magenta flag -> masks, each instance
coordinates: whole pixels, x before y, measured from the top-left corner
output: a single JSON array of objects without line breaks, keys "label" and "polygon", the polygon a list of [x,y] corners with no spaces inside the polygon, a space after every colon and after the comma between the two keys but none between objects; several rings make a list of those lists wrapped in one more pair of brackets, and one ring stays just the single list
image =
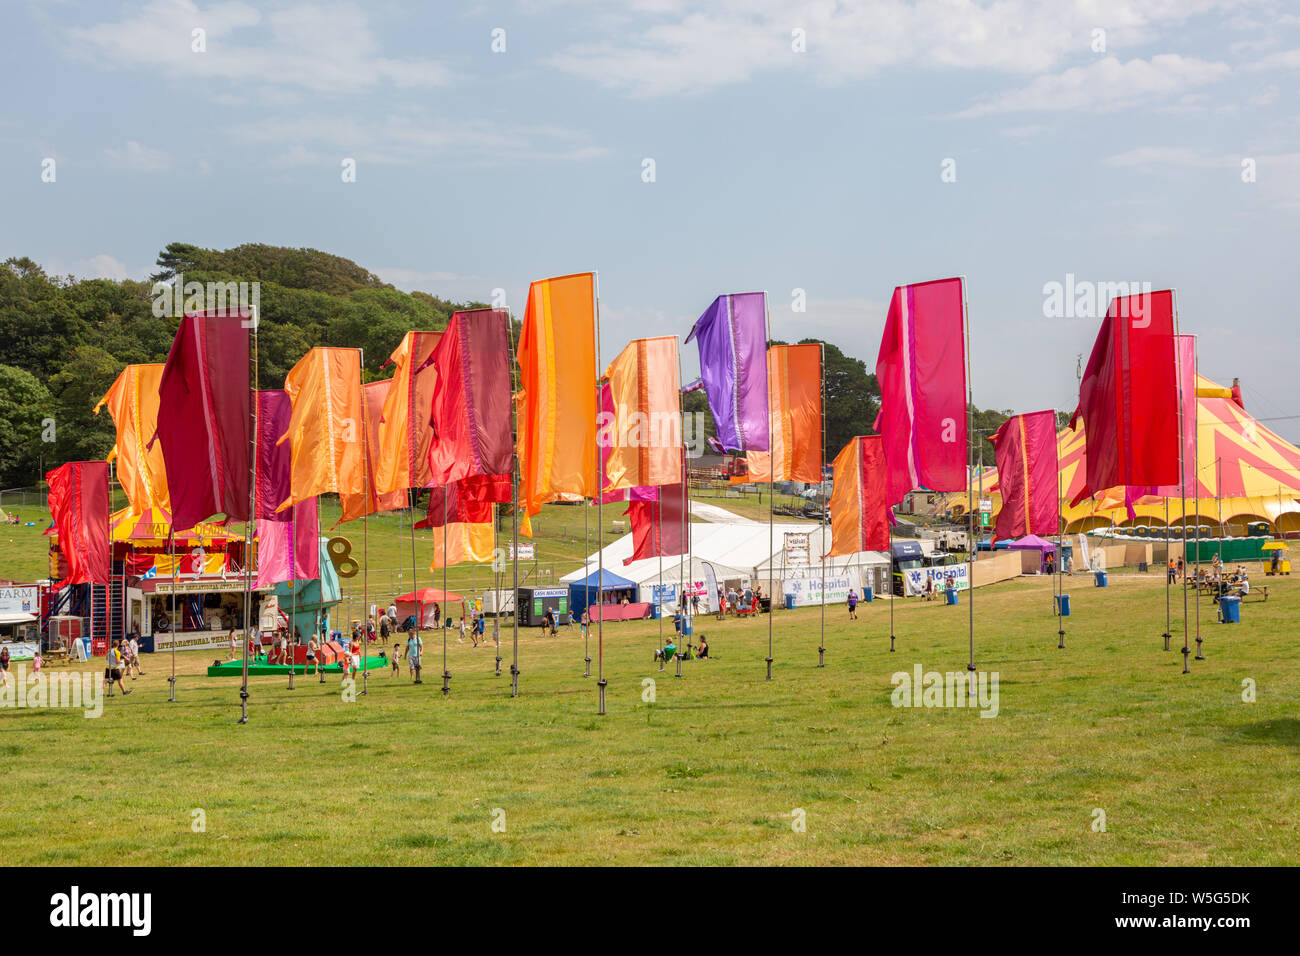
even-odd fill
[{"label": "magenta flag", "polygon": [[1002,507],[997,517],[993,540],[1023,537],[1027,535],[1050,535],[1059,532],[1058,452],[1055,411],[1045,410],[1011,416],[992,437],[998,471],[998,486],[1002,496]]},{"label": "magenta flag", "polygon": [[1113,298],[1099,331],[1081,382],[1079,403],[1071,419],[1071,428],[1081,416],[1085,427],[1086,449],[1086,479],[1071,502],[1072,506],[1101,491],[1126,486],[1161,486],[1179,483],[1179,448],[1177,422],[1179,417],[1178,362],[1176,357],[1172,291],[1166,290]]},{"label": "magenta flag", "polygon": [[156,439],[162,443],[174,527],[189,529],[220,513],[233,522],[250,520],[251,433],[249,374],[249,329],[238,311],[187,313],[180,322],[160,380]]},{"label": "magenta flag", "polygon": [[963,279],[950,278],[894,288],[876,367],[882,405],[874,427],[884,438],[887,473],[887,500],[890,507],[902,501],[909,491],[922,487],[935,491],[958,491],[967,488],[967,393]]},{"label": "magenta flag", "polygon": [[[1196,493],[1197,468],[1196,437],[1198,400],[1196,394],[1197,361],[1196,356],[1196,337],[1192,335],[1175,335],[1177,362],[1177,384],[1181,391],[1179,399],[1182,417],[1183,459],[1183,481],[1188,492],[1194,497]],[[1125,490],[1125,501],[1130,519],[1137,517],[1133,505],[1142,497],[1148,495],[1173,498],[1181,496],[1184,492],[1181,484],[1173,483],[1160,486],[1127,486]]]},{"label": "magenta flag", "polygon": [[766,292],[720,295],[699,318],[684,342],[697,341],[702,380],[716,427],[718,441],[725,449],[742,453],[769,450],[769,422],[767,360]]},{"label": "magenta flag", "polygon": [[287,431],[291,416],[291,402],[288,394],[281,390],[264,390],[257,392],[258,429],[255,510],[255,517],[270,521],[289,520],[289,511],[277,511],[279,504],[290,497],[291,447],[289,443],[277,444],[278,438]]},{"label": "magenta flag", "polygon": [[[279,520],[259,517],[256,524],[258,542],[256,588],[272,587],[276,583],[293,580],[311,580],[319,577],[319,520],[317,499],[312,497],[278,514]],[[292,568],[290,553],[292,548]]]}]

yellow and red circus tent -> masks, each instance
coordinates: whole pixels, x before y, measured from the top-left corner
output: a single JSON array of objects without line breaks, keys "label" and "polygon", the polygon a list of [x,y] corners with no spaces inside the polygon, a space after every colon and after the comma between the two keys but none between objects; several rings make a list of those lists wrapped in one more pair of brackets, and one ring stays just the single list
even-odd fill
[{"label": "yellow and red circus tent", "polygon": [[[1217,526],[1220,510],[1225,524],[1240,525],[1249,520],[1266,520],[1281,532],[1300,531],[1300,448],[1270,430],[1230,398],[1230,390],[1202,376],[1197,376],[1197,483],[1187,490],[1187,520]],[[1074,430],[1066,428],[1057,433],[1062,495],[1061,512],[1069,532],[1123,524],[1164,524],[1166,499],[1150,494],[1133,503],[1134,519],[1130,520],[1122,488],[1109,489],[1070,507],[1068,503],[1083,486],[1085,442],[1083,424]],[[982,495],[991,499],[994,515],[1001,508],[996,469],[985,469],[982,480]],[[942,508],[964,513],[967,500],[965,492],[943,497]],[[1168,516],[1171,524],[1183,523],[1182,497],[1168,498]],[[981,493],[978,479],[972,483],[976,494]]]}]

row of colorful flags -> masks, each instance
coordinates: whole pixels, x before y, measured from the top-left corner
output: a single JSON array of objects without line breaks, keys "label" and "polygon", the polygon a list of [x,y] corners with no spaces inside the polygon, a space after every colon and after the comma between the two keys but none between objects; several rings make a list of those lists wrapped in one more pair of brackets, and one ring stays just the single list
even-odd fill
[{"label": "row of colorful flags", "polygon": [[[458,311],[443,331],[410,331],[390,357],[393,378],[362,385],[359,349],[314,347],[288,372],[283,390],[251,390],[249,324],[233,314],[201,313],[184,316],[165,364],[127,367],[104,398],[117,428],[117,473],[133,510],[169,509],[174,529],[188,529],[214,517],[255,522],[261,549],[259,584],[317,575],[318,495],[338,494],[345,521],[408,506],[410,489],[432,489],[423,527],[446,529],[435,537],[434,566],[491,559],[493,504],[511,501],[516,452],[522,532],[547,501],[627,500],[637,558],[684,553],[690,546],[681,500],[687,465],[681,427],[680,354],[676,335],[634,339],[602,371],[597,368],[599,326],[596,274],[580,273],[531,283],[516,355],[520,389],[511,394],[509,314],[500,308]],[[897,287],[892,295],[876,366],[882,401],[873,436],[857,436],[833,460],[832,555],[887,548],[892,509],[913,488],[952,492],[968,488],[969,361],[965,279],[951,278]],[[817,344],[770,346],[766,293],[722,294],[705,310],[684,341],[697,345],[702,382],[722,449],[746,457],[751,480],[821,482],[823,475],[823,355]],[[1194,387],[1194,354],[1175,350],[1172,292],[1115,299],[1100,331],[1082,383],[1078,410],[1087,430],[1088,492],[1123,485],[1145,493],[1178,483],[1179,448],[1166,423],[1177,419],[1181,388]],[[1054,411],[1014,416],[992,437],[1004,501],[995,535],[1055,533],[1059,519]],[[71,463],[49,473],[51,506],[72,581],[108,579],[89,552],[98,549],[96,495],[108,502],[106,463]]]}]

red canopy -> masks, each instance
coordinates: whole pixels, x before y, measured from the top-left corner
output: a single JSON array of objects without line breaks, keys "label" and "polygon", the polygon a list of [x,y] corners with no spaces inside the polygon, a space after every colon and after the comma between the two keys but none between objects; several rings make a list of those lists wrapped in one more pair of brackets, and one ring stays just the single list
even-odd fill
[{"label": "red canopy", "polygon": [[415,592],[411,592],[397,597],[394,602],[427,604],[432,603],[443,603],[447,601],[456,601],[463,600],[463,596],[452,592],[445,592],[439,589],[431,588],[425,588]]}]

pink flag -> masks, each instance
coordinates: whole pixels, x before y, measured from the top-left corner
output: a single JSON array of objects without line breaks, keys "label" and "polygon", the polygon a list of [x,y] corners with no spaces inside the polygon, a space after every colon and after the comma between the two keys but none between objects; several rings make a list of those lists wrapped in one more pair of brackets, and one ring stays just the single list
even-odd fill
[{"label": "pink flag", "polygon": [[990,439],[994,445],[999,487],[1003,500],[994,531],[994,540],[1034,535],[1054,535],[1059,531],[1058,453],[1055,412],[1047,410],[1011,416]]},{"label": "pink flag", "polygon": [[922,487],[935,491],[957,491],[966,488],[967,438],[967,398],[963,279],[953,278],[894,288],[876,367],[882,398],[875,428],[884,438],[887,473],[887,503],[891,506],[902,501],[907,492]]},{"label": "pink flag", "polygon": [[[305,500],[278,514],[278,521],[259,517],[256,524],[258,544],[257,557],[257,588],[266,588],[280,582],[292,580],[309,580],[319,577],[319,521],[317,499],[313,497]],[[289,566],[291,548],[293,552],[293,566]],[[283,519],[291,514],[291,520]]]}]

